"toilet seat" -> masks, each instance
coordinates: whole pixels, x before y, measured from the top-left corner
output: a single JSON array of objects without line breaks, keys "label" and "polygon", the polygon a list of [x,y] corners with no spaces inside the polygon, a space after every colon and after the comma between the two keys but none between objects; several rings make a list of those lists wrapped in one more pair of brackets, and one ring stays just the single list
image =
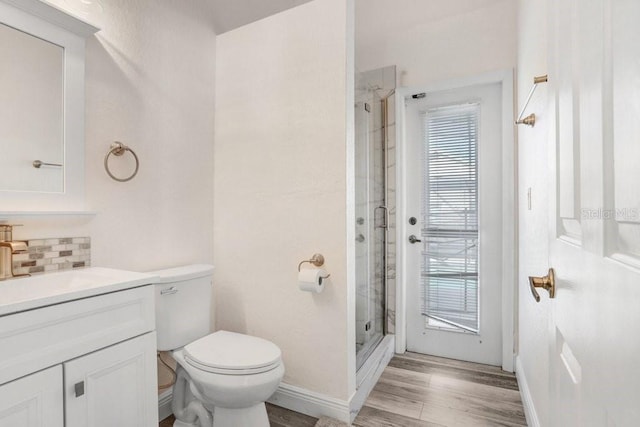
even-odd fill
[{"label": "toilet seat", "polygon": [[226,331],[218,331],[197,340],[185,346],[183,350],[184,358],[187,363],[195,368],[208,372],[227,375],[249,375],[263,373],[277,368],[281,363],[281,351],[276,345],[264,339]]}]

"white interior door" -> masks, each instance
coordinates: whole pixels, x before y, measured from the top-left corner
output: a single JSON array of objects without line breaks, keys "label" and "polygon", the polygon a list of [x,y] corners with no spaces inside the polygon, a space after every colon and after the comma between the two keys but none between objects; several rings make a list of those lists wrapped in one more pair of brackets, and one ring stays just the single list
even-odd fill
[{"label": "white interior door", "polygon": [[[405,106],[406,214],[408,236],[402,236],[405,242],[407,302],[407,350],[493,365],[502,364],[502,122],[502,87],[500,82],[429,93],[423,98],[407,98]],[[415,237],[412,244],[409,234]]]},{"label": "white interior door", "polygon": [[549,324],[549,384],[550,414],[545,426],[637,426],[640,419],[640,371],[636,364],[640,349],[640,309],[640,192],[637,187],[640,180],[640,119],[640,51],[637,47],[637,24],[640,20],[640,3],[636,0],[598,0],[590,2],[559,0],[550,3],[551,35],[549,80],[550,88],[550,141],[555,149],[550,150],[550,240],[550,266],[555,268],[557,291],[553,300],[543,290],[541,304],[550,304],[550,318],[540,320]]}]

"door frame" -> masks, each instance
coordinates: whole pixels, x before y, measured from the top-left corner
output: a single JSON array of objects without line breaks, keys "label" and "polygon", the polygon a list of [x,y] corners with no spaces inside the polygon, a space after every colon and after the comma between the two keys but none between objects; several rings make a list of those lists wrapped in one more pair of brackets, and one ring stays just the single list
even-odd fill
[{"label": "door frame", "polygon": [[397,249],[396,260],[397,264],[396,275],[396,353],[405,353],[407,345],[406,299],[407,279],[404,273],[407,267],[404,246],[404,242],[408,232],[406,220],[407,214],[405,191],[407,183],[406,133],[405,129],[406,109],[404,99],[416,93],[448,90],[483,84],[500,83],[502,87],[502,191],[504,196],[502,210],[503,219],[502,234],[502,252],[503,256],[502,275],[502,369],[513,373],[515,364],[515,353],[517,309],[517,185],[517,154],[515,142],[514,109],[514,69],[506,69],[468,77],[436,82],[417,87],[399,87],[395,94],[396,116],[396,161],[398,166],[396,170],[396,181],[398,185],[396,189],[396,234]]}]

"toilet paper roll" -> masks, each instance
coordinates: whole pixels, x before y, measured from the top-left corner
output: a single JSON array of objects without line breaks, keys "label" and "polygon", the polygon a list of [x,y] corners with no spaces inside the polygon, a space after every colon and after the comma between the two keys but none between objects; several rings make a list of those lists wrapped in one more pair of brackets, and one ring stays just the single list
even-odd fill
[{"label": "toilet paper roll", "polygon": [[322,278],[328,276],[327,272],[323,269],[302,269],[299,273],[298,277],[299,281],[299,288],[303,291],[314,292],[318,293],[322,292],[324,287],[324,283],[327,279]]}]

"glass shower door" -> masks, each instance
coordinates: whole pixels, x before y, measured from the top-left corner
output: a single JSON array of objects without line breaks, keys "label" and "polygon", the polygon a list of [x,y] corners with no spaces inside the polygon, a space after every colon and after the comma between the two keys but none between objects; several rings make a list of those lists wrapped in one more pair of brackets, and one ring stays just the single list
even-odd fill
[{"label": "glass shower door", "polygon": [[386,208],[384,130],[384,101],[374,90],[364,84],[357,87],[355,111],[356,133],[355,149],[356,165],[356,215],[355,219],[356,237],[356,349],[357,369],[359,369],[384,336],[385,313],[386,237],[388,214]]}]

